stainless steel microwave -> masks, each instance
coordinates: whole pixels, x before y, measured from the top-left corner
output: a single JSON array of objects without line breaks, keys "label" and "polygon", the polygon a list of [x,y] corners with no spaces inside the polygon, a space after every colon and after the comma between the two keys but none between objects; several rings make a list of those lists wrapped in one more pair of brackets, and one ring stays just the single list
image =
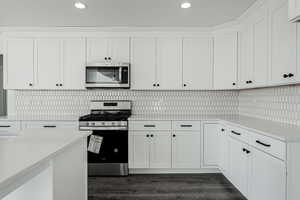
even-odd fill
[{"label": "stainless steel microwave", "polygon": [[130,88],[130,64],[128,63],[93,63],[95,64],[90,64],[86,66],[86,82],[85,84],[86,88]]}]

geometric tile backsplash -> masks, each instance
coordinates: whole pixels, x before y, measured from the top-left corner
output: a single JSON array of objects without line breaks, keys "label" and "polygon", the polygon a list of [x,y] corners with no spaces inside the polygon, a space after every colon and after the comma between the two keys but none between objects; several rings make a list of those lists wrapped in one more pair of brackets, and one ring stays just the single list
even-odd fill
[{"label": "geometric tile backsplash", "polygon": [[287,86],[267,88],[257,89],[243,90],[239,92],[239,114],[260,118],[269,120],[282,122],[296,125],[300,125],[300,85],[296,86]]},{"label": "geometric tile backsplash", "polygon": [[89,104],[90,100],[133,100],[133,114],[164,115],[197,115],[236,114],[245,115],[270,120],[288,123],[291,124],[300,125],[300,86],[284,86],[268,88],[253,89],[238,91],[142,91],[120,90],[96,90],[74,91],[15,91],[16,100],[15,105],[17,115],[82,115],[89,112]]},{"label": "geometric tile backsplash", "polygon": [[234,91],[141,91],[119,90],[101,90],[71,91],[20,91],[16,91],[16,104],[15,106],[17,115],[81,115],[89,112],[89,104],[90,100],[132,100],[133,104],[133,114],[141,114],[178,115],[193,115],[236,114],[238,106],[238,92]]}]

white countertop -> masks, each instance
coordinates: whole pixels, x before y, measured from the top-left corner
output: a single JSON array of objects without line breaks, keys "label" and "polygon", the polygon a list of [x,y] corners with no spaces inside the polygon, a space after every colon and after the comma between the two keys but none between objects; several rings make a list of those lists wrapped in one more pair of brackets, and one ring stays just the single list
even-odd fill
[{"label": "white countertop", "polygon": [[10,115],[6,116],[0,116],[0,121],[78,121],[79,119],[79,115]]},{"label": "white countertop", "polygon": [[0,189],[6,187],[14,181],[22,177],[26,171],[37,165],[46,161],[56,155],[70,145],[71,145],[83,138],[88,136],[91,133],[87,132],[72,131],[65,129],[46,130],[44,129],[26,129],[25,131],[21,131],[18,136],[12,137],[0,137]]},{"label": "white countertop", "polygon": [[262,134],[273,138],[287,142],[300,142],[300,126],[293,125],[267,120],[256,118],[239,115],[179,115],[175,116],[161,115],[132,115],[129,120],[132,121],[143,121],[160,120],[158,121],[165,120],[191,120],[189,121],[198,120],[204,121],[207,120],[214,120],[223,122],[233,124],[242,128]]}]

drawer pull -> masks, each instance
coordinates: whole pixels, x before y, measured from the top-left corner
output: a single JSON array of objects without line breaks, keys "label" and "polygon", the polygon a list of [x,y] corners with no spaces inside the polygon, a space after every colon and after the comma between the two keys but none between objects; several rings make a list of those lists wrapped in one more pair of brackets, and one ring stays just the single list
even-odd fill
[{"label": "drawer pull", "polygon": [[54,125],[45,125],[42,127],[47,128],[56,128],[56,126]]},{"label": "drawer pull", "polygon": [[152,127],[152,128],[157,126],[153,125],[144,125],[144,127]]},{"label": "drawer pull", "polygon": [[192,125],[179,125],[182,127],[192,127]]},{"label": "drawer pull", "polygon": [[242,134],[234,131],[230,131],[234,134],[240,136]]},{"label": "drawer pull", "polygon": [[0,128],[8,128],[12,126],[9,125],[1,125]]},{"label": "drawer pull", "polygon": [[250,154],[251,153],[248,149],[244,148],[242,149],[243,151],[244,152],[247,154]]},{"label": "drawer pull", "polygon": [[256,140],[256,144],[257,143],[266,147],[271,147],[271,145],[270,144],[266,144],[258,140]]}]

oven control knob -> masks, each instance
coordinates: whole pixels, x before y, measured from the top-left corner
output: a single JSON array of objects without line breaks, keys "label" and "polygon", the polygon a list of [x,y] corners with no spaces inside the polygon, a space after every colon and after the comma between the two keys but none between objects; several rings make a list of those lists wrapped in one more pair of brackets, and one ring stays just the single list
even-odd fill
[{"label": "oven control knob", "polygon": [[105,124],[105,122],[100,123],[104,126]]},{"label": "oven control knob", "polygon": [[94,123],[93,121],[92,126],[95,126],[95,122]]},{"label": "oven control knob", "polygon": [[112,126],[115,126],[115,122],[112,122]]}]

